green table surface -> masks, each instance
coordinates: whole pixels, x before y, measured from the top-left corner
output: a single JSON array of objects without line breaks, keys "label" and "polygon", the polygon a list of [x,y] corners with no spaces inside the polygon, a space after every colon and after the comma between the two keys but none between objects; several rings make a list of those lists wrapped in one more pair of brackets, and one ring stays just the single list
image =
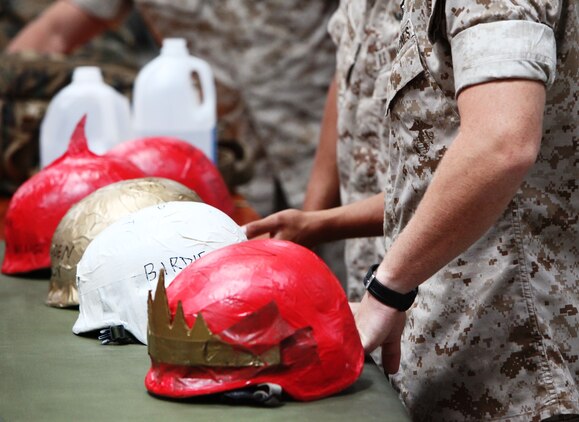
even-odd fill
[{"label": "green table surface", "polygon": [[[44,304],[48,289],[48,280],[0,276],[0,422],[25,421],[181,421],[276,421],[405,421],[410,420],[395,393],[378,367],[368,361],[361,376],[354,385],[338,395],[312,402],[286,402],[281,407],[269,408],[223,404],[216,401],[202,400],[176,401],[159,399],[148,394],[144,386],[144,378],[150,366],[146,345],[103,346],[95,339],[73,335],[71,329],[78,315],[78,310],[50,308]],[[3,260],[4,244],[0,245],[0,256]]]}]

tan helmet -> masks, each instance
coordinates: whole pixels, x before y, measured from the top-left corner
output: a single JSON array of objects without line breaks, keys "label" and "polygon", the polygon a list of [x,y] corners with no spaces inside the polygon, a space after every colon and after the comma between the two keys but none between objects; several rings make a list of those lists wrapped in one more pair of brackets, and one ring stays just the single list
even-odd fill
[{"label": "tan helmet", "polygon": [[76,275],[77,265],[90,242],[104,229],[114,222],[124,216],[149,206],[172,201],[190,201],[201,202],[199,196],[192,190],[177,182],[168,179],[151,177],[123,181],[108,185],[97,190],[80,201],[71,208],[61,220],[53,236],[50,251],[52,273],[46,304],[55,307],[67,307],[79,305],[76,284]]}]

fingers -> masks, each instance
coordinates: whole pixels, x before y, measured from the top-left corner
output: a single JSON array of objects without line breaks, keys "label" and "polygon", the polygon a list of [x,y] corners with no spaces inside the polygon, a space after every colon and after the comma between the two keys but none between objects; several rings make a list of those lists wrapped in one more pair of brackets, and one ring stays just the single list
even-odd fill
[{"label": "fingers", "polygon": [[295,209],[288,209],[273,214],[260,220],[248,223],[243,228],[249,240],[256,237],[267,234],[272,238],[276,239],[293,241],[303,245],[303,238],[307,238],[307,236],[304,237],[303,222],[303,212]]},{"label": "fingers", "polygon": [[405,325],[406,317],[405,313],[401,312],[396,314],[391,333],[384,343],[382,345],[382,362],[385,374],[395,374],[399,369],[401,357],[401,338]]},{"label": "fingers", "polygon": [[[356,324],[365,353],[370,353],[379,346],[382,346],[382,363],[386,374],[397,373],[400,364],[401,350],[400,344],[406,318],[405,313],[383,305],[367,294],[365,294],[360,304],[355,304],[357,309],[354,314]],[[350,303],[351,309],[355,308]]]},{"label": "fingers", "polygon": [[271,216],[249,223],[243,226],[242,227],[248,239],[251,239],[262,235],[271,233],[276,231],[277,225],[277,221],[274,216]]},{"label": "fingers", "polygon": [[392,320],[395,316],[395,311],[382,305],[369,295],[365,294],[354,315],[356,323],[362,344],[366,353],[372,352],[386,340],[392,329]]},{"label": "fingers", "polygon": [[392,374],[397,373],[400,365],[401,353],[401,345],[399,337],[396,341],[386,343],[382,344],[381,355],[382,353],[382,363],[384,370],[385,374]]}]

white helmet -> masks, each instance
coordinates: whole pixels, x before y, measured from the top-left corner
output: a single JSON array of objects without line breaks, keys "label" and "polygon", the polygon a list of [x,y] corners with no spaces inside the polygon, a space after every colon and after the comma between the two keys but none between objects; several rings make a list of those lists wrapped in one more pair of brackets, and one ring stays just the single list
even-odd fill
[{"label": "white helmet", "polygon": [[[165,282],[168,286],[176,275],[189,264],[206,254],[221,247],[246,240],[243,230],[225,213],[207,204],[194,202],[169,202],[142,209],[115,222],[99,233],[88,246],[77,266],[77,285],[79,300],[79,316],[73,328],[75,335],[101,329],[103,344],[128,342],[133,337],[146,345],[147,339],[147,298],[149,289],[153,291],[161,270],[165,270]],[[133,336],[126,335],[125,329]]]}]

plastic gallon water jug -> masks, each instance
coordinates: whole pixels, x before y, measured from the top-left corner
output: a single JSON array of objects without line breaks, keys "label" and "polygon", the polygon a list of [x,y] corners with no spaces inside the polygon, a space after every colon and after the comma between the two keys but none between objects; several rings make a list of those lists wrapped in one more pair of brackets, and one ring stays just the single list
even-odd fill
[{"label": "plastic gallon water jug", "polygon": [[216,163],[216,101],[215,84],[211,68],[208,63],[189,54],[185,40],[180,38],[163,39],[160,55],[144,66],[136,78],[133,95],[134,130],[137,137],[165,136],[181,139],[190,143],[204,152],[212,161]]},{"label": "plastic gallon water jug", "polygon": [[58,92],[50,102],[41,125],[40,136],[40,161],[41,167],[45,167],[63,154],[66,150],[74,128],[83,115],[87,115],[86,133],[89,149],[96,154],[102,154],[112,147],[133,137],[130,106],[129,100],[104,82],[100,68],[92,66],[81,66],[74,69],[71,83]]}]

